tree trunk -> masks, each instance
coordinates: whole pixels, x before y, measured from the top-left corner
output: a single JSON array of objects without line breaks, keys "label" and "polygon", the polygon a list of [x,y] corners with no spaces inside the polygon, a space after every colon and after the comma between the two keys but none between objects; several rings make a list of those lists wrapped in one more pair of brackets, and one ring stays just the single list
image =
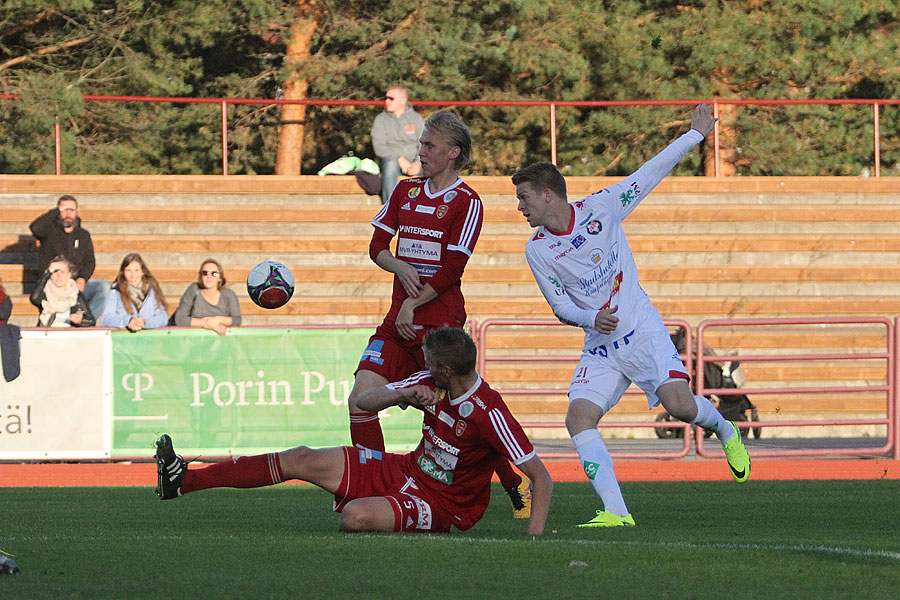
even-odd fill
[{"label": "tree trunk", "polygon": [[[290,38],[287,45],[286,64],[289,68],[286,80],[282,86],[284,100],[302,100],[307,98],[308,83],[300,70],[303,61],[309,57],[311,41],[317,27],[320,8],[316,0],[297,0],[297,8],[295,18],[290,29]],[[283,104],[281,114],[278,148],[275,171],[277,175],[299,175],[302,158],[302,146],[306,106],[298,104]]]}]

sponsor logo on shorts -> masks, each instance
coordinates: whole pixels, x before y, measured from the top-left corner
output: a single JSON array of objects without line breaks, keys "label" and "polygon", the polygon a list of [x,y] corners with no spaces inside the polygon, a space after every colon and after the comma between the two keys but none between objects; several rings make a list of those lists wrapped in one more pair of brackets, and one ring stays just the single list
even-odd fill
[{"label": "sponsor logo on shorts", "polygon": [[418,515],[417,519],[416,528],[424,530],[430,530],[432,527],[432,510],[430,504],[415,496],[410,495],[416,507]]},{"label": "sponsor logo on shorts", "polygon": [[382,358],[383,342],[382,340],[373,340],[365,350],[360,361],[369,361],[380,365],[384,365],[384,359]]},{"label": "sponsor logo on shorts", "polygon": [[360,464],[365,464],[369,460],[382,460],[382,452],[363,447],[358,447],[359,451],[359,460]]},{"label": "sponsor logo on shorts", "polygon": [[422,454],[418,459],[418,464],[423,473],[444,484],[449,485],[452,483],[453,477],[453,473],[439,468],[432,460]]}]

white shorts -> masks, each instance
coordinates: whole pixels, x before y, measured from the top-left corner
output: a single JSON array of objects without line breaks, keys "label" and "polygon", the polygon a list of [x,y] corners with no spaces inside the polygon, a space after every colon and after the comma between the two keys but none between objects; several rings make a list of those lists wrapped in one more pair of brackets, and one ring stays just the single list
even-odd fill
[{"label": "white shorts", "polygon": [[690,379],[668,332],[660,320],[658,324],[652,322],[642,324],[643,329],[633,331],[609,344],[584,348],[582,356],[570,382],[569,393],[570,402],[575,399],[583,398],[599,406],[605,414],[617,404],[626,390],[632,382],[646,394],[649,410],[660,403],[655,391],[669,379]]}]

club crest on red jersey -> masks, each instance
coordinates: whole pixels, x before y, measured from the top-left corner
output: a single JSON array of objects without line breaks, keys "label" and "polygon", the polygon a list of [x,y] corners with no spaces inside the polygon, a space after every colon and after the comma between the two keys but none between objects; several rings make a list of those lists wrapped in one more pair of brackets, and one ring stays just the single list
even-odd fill
[{"label": "club crest on red jersey", "polygon": [[455,427],[455,432],[457,437],[461,437],[464,433],[467,425],[465,420],[458,420]]},{"label": "club crest on red jersey", "polygon": [[435,214],[439,220],[440,219],[444,217],[447,213],[449,209],[447,205],[441,205],[436,208],[435,213]]}]

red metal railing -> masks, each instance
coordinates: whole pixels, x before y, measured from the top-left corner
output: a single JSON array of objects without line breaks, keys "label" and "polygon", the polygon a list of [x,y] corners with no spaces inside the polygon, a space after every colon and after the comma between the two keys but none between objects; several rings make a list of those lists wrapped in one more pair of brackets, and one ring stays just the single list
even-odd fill
[{"label": "red metal railing", "polygon": [[[515,101],[465,100],[415,101],[416,106],[438,106],[442,107],[469,106],[546,107],[549,113],[550,161],[557,164],[556,141],[556,107],[589,108],[653,106],[691,106],[705,101],[713,106],[714,116],[718,117],[720,105],[769,106],[810,105],[870,105],[873,111],[873,123],[874,175],[880,178],[880,107],[884,105],[900,105],[900,99],[805,99],[697,99],[693,100],[634,100],[578,101],[527,100]],[[97,95],[85,94],[82,100],[104,102],[186,103],[219,104],[220,108],[222,151],[222,175],[228,175],[228,119],[227,110],[229,105],[283,105],[288,104],[312,106],[382,106],[383,100],[291,100],[232,98],[200,98]],[[59,124],[57,120],[54,130],[55,146],[56,174],[61,174],[61,148]],[[719,158],[720,138],[718,122],[713,133],[713,141],[715,149],[715,176],[719,176],[720,170]],[[0,99],[16,100],[19,96],[12,94],[0,94]]]},{"label": "red metal railing", "polygon": [[[737,361],[741,363],[800,361],[814,361],[834,363],[848,361],[884,361],[886,374],[884,383],[874,384],[830,386],[824,385],[784,387],[741,387],[739,392],[751,398],[758,394],[828,394],[883,393],[885,397],[885,417],[842,419],[796,419],[781,421],[752,421],[737,424],[743,427],[761,428],[884,425],[888,429],[882,446],[863,447],[751,449],[751,455],[758,457],[871,455],[876,456],[891,455],[900,460],[900,385],[900,362],[897,350],[900,346],[900,316],[894,324],[889,318],[875,317],[837,318],[793,318],[708,320],[701,322],[695,336],[687,322],[667,320],[665,325],[681,327],[686,331],[686,350],[684,359],[690,373],[697,383],[697,393],[701,395],[734,393],[734,388],[705,388],[703,379],[704,363],[709,362]],[[743,354],[711,355],[698,350],[704,348],[704,335],[710,328],[721,327],[737,328],[741,327],[756,328],[795,325],[836,327],[840,325],[860,325],[883,329],[883,349],[875,352],[819,353],[787,353],[776,349],[772,354],[760,355]],[[490,381],[489,364],[512,363],[523,365],[547,362],[567,363],[572,367],[580,359],[573,349],[573,354],[529,355],[520,353],[496,354],[487,351],[489,333],[499,327],[533,328],[563,325],[552,319],[485,319],[481,324],[477,339],[479,351],[478,369]],[[615,458],[678,458],[688,454],[690,447],[689,425],[675,421],[655,422],[651,421],[605,422],[601,420],[599,427],[628,428],[684,428],[684,446],[677,452],[626,452],[612,453]],[[541,388],[512,387],[497,389],[503,396],[558,396],[566,393],[566,388]],[[699,428],[695,435],[697,455],[708,458],[722,458],[722,452],[710,452],[705,448],[703,432]],[[536,428],[561,428],[565,425],[558,420],[523,421],[523,426]],[[568,458],[573,453],[553,453],[553,457]],[[626,393],[639,394],[638,390],[632,388]],[[691,356],[696,356],[696,363],[691,363]]]},{"label": "red metal railing", "polygon": [[[581,357],[574,347],[571,353],[550,355],[494,354],[487,352],[487,339],[489,331],[501,327],[509,328],[550,327],[569,327],[554,319],[497,319],[486,319],[481,322],[476,343],[479,349],[478,370],[487,380],[491,381],[488,364],[512,363],[524,365],[539,363],[559,363],[561,368],[569,368],[564,377],[567,382],[572,370]],[[677,421],[658,422],[648,421],[600,421],[599,428],[653,428],[684,429],[683,444],[679,450],[669,451],[613,452],[613,456],[617,458],[669,459],[685,457],[690,451],[690,425]],[[558,396],[567,394],[567,388],[544,388],[496,387],[497,391],[504,397],[523,396]],[[679,328],[685,331],[685,349],[692,348],[693,334],[689,324],[681,320],[664,320],[666,326]],[[565,426],[558,420],[523,420],[522,425],[527,428],[559,428]],[[541,453],[556,458],[574,458],[578,456],[573,452]],[[689,373],[693,376],[693,365],[690,351],[682,355]],[[629,388],[626,394],[637,395],[642,393],[634,388]]]},{"label": "red metal railing", "polygon": [[[887,430],[884,444],[880,447],[824,448],[801,448],[768,450],[758,449],[753,452],[753,456],[803,456],[885,455],[897,449],[894,441],[897,424],[896,413],[897,391],[895,381],[896,357],[893,325],[891,319],[878,317],[825,317],[821,318],[765,318],[708,320],[700,323],[697,334],[697,394],[702,395],[730,393],[735,390],[705,387],[703,377],[705,362],[737,361],[742,364],[759,363],[826,362],[835,364],[850,361],[884,361],[886,377],[883,384],[752,387],[741,387],[740,392],[752,399],[754,395],[765,394],[769,395],[790,394],[805,395],[883,393],[885,397],[885,413],[883,418],[843,419],[798,419],[786,421],[756,421],[737,424],[743,427],[801,427],[885,425]],[[871,325],[884,326],[884,349],[877,352],[821,352],[801,353],[743,354],[723,356],[702,353],[707,330],[715,328],[777,328],[798,325],[806,326]],[[697,455],[711,458],[722,458],[722,452],[710,452],[705,449],[703,435],[697,435],[696,440]],[[795,332],[784,334],[788,340]]]}]

